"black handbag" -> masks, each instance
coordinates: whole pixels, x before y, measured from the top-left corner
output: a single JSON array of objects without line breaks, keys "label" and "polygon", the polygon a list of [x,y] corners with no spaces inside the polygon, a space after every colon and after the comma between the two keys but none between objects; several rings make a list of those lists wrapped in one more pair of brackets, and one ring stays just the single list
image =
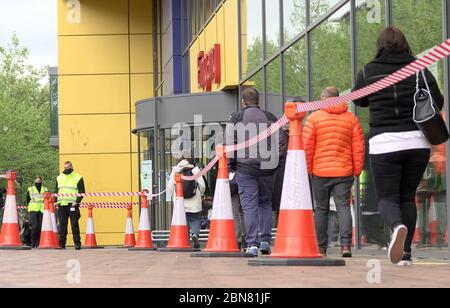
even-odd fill
[{"label": "black handbag", "polygon": [[419,73],[416,74],[416,92],[414,96],[414,101],[413,120],[428,140],[433,145],[438,145],[446,142],[449,138],[449,134],[448,129],[442,116],[432,97],[424,72],[423,70],[421,73],[427,89],[420,88],[419,83]]}]

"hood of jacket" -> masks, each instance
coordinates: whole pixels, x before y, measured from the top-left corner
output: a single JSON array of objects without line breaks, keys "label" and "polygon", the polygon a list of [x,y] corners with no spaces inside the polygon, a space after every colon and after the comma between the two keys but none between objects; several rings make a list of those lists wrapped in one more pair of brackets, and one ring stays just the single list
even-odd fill
[{"label": "hood of jacket", "polygon": [[326,112],[330,114],[340,114],[344,113],[348,111],[348,104],[344,102],[338,105],[325,109],[323,110]]}]

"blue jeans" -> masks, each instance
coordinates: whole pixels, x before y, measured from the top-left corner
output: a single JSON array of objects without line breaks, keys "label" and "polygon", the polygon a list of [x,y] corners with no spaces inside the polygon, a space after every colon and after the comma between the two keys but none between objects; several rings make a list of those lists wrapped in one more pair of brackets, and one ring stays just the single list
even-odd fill
[{"label": "blue jeans", "polygon": [[190,231],[190,235],[195,234],[199,235],[200,233],[202,219],[201,212],[197,213],[186,213],[187,223]]},{"label": "blue jeans", "polygon": [[[246,231],[246,242],[248,246],[257,246],[261,242],[266,242],[270,243],[271,239],[272,219],[272,204],[273,182],[273,176],[253,176],[237,172],[236,175],[236,179],[239,189],[241,204],[244,215],[244,219]],[[260,234],[260,241],[258,239],[258,230]]]}]

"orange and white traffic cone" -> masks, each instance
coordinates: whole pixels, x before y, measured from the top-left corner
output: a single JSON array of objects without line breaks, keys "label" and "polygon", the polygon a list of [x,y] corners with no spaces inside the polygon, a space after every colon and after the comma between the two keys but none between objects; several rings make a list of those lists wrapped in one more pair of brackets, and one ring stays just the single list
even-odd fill
[{"label": "orange and white traffic cone", "polygon": [[29,250],[32,248],[23,245],[20,240],[19,231],[19,224],[17,208],[15,193],[14,184],[16,177],[16,172],[10,172],[0,176],[1,177],[8,180],[7,190],[7,194],[4,207],[3,222],[0,235],[0,249],[5,250]]},{"label": "orange and white traffic cone", "polygon": [[42,224],[40,240],[39,249],[54,249],[58,248],[58,242],[55,238],[52,218],[51,211],[51,194],[47,192],[48,193],[44,193],[44,204],[45,204]]},{"label": "orange and white traffic cone", "polygon": [[284,182],[280,207],[278,229],[273,251],[269,258],[258,258],[249,260],[248,264],[255,266],[261,265],[268,266],[345,266],[345,260],[333,260],[323,258],[319,252],[315,226],[311,194],[308,177],[305,152],[303,147],[302,132],[302,121],[307,113],[297,113],[297,103],[287,103],[285,108],[285,114],[290,121],[289,132],[289,143],[285,171]]},{"label": "orange and white traffic cone", "polygon": [[126,233],[124,243],[124,247],[127,248],[131,248],[136,246],[136,243],[134,231],[132,216],[132,205],[128,205],[127,210],[127,212]]},{"label": "orange and white traffic cone", "polygon": [[54,203],[55,199],[53,197],[51,198],[50,199],[50,209],[52,225],[53,229],[53,233],[55,240],[55,241],[59,247],[59,236],[57,223],[56,216],[56,212]]},{"label": "orange and white traffic cone", "polygon": [[433,195],[430,199],[430,205],[428,218],[429,222],[430,238],[430,244],[433,245],[437,245],[438,243],[438,224],[436,208],[434,199]]},{"label": "orange and white traffic cone", "polygon": [[171,226],[169,240],[167,247],[163,248],[159,248],[158,251],[163,252],[185,252],[198,251],[201,249],[194,248],[190,245],[189,236],[189,229],[187,225],[186,215],[184,207],[184,198],[183,189],[182,178],[181,174],[175,174],[176,190],[176,195],[174,203]]},{"label": "orange and white traffic cone", "polygon": [[105,248],[97,245],[95,230],[93,216],[93,206],[89,204],[88,209],[88,216],[86,229],[85,244],[83,248],[84,249],[100,249]]},{"label": "orange and white traffic cone", "polygon": [[228,164],[224,146],[220,145],[216,147],[216,155],[219,159],[218,173],[213,205],[212,209],[210,229],[208,241],[206,247],[202,252],[194,253],[190,256],[197,257],[253,257],[253,254],[241,252],[238,248],[236,237],[232,208],[228,169]]},{"label": "orange and white traffic cone", "polygon": [[142,194],[142,202],[140,218],[139,228],[136,245],[132,248],[129,248],[130,251],[153,251],[157,249],[153,246],[152,237],[149,218],[149,209],[148,205],[149,201],[147,196],[148,192],[147,190],[144,190]]}]

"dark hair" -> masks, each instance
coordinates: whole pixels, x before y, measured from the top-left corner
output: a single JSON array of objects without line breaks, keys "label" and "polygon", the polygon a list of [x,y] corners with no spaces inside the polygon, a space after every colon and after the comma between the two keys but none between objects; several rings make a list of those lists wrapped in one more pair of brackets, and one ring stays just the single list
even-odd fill
[{"label": "dark hair", "polygon": [[326,98],[337,97],[339,96],[339,91],[335,86],[331,86],[326,88],[325,88],[322,92],[321,96]]},{"label": "dark hair", "polygon": [[255,106],[259,106],[259,93],[255,88],[251,87],[246,87],[242,92],[242,100],[248,105]]},{"label": "dark hair", "polygon": [[65,165],[68,164],[72,164],[72,162],[71,161],[67,161],[63,164]]},{"label": "dark hair", "polygon": [[377,47],[376,54],[375,58],[379,58],[385,50],[386,51],[397,53],[406,53],[410,55],[414,55],[407,40],[405,36],[402,31],[397,28],[393,27],[386,27],[380,34],[377,41]]},{"label": "dark hair", "polygon": [[303,102],[307,102],[307,101],[304,97],[300,96],[296,96],[298,97],[294,97],[288,100],[287,102],[290,103],[288,102],[294,103]]},{"label": "dark hair", "polygon": [[197,166],[196,165],[196,164],[195,160],[191,157],[187,157],[184,155],[182,155],[177,162],[177,164],[184,160],[185,160],[191,165]]}]

